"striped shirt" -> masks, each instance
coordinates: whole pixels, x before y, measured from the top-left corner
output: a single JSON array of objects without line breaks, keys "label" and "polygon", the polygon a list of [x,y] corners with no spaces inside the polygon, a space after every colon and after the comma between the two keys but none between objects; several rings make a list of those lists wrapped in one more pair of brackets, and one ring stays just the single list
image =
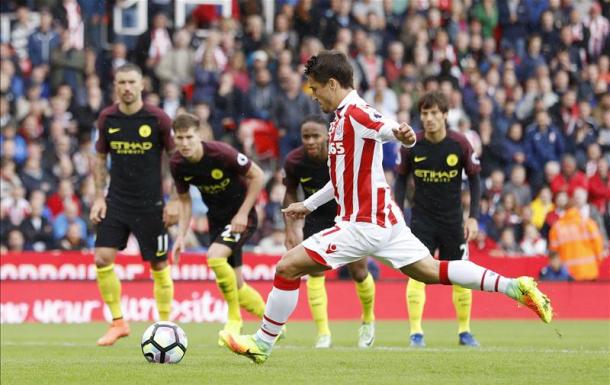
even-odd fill
[{"label": "striped shirt", "polygon": [[370,106],[353,90],[344,98],[335,112],[335,118],[329,128],[329,168],[334,197],[338,204],[337,220],[344,221],[373,223],[383,227],[395,224],[401,213],[391,196],[391,190],[386,180],[382,165],[383,155],[382,144],[395,139],[392,129],[399,127],[398,122],[385,118]]}]

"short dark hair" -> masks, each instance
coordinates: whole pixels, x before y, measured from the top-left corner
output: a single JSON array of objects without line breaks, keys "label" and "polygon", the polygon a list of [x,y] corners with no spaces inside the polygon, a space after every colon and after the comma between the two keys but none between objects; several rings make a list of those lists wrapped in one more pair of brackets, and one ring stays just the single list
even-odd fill
[{"label": "short dark hair", "polygon": [[133,71],[138,73],[142,76],[143,74],[141,69],[138,65],[131,63],[126,63],[117,68],[116,73],[121,72],[126,72]]},{"label": "short dark hair", "polygon": [[433,91],[427,93],[423,95],[419,101],[419,109],[420,113],[423,108],[432,108],[435,106],[437,106],[441,112],[446,113],[448,112],[449,103],[445,95],[440,91]]},{"label": "short dark hair", "polygon": [[317,55],[312,57],[306,62],[305,75],[312,78],[317,82],[325,84],[333,77],[343,88],[353,88],[353,69],[346,56],[342,53],[338,51],[322,51]]},{"label": "short dark hair", "polygon": [[305,124],[310,122],[322,125],[326,127],[328,126],[329,120],[322,115],[318,114],[313,114],[306,116],[301,122],[300,127],[301,127]]},{"label": "short dark hair", "polygon": [[192,114],[188,113],[182,113],[177,116],[174,120],[172,124],[173,131],[175,132],[183,130],[187,130],[193,126],[197,131],[200,126],[200,119],[196,116]]}]

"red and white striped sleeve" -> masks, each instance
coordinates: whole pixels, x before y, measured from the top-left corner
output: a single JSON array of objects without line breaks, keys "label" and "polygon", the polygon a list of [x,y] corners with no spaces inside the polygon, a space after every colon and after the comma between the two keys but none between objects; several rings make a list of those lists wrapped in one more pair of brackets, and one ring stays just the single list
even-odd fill
[{"label": "red and white striped sleeve", "polygon": [[397,140],[392,130],[399,127],[399,123],[392,119],[387,118],[370,106],[351,105],[345,117],[349,117],[353,127],[359,130],[363,138],[372,139],[382,143]]}]

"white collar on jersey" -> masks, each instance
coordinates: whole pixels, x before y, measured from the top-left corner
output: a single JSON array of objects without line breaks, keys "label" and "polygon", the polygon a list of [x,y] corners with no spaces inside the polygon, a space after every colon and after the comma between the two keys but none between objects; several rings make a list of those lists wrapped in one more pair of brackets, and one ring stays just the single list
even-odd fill
[{"label": "white collar on jersey", "polygon": [[340,103],[335,112],[338,115],[343,112],[343,108],[348,104],[353,104],[359,100],[361,99],[356,90],[353,90],[348,93]]}]

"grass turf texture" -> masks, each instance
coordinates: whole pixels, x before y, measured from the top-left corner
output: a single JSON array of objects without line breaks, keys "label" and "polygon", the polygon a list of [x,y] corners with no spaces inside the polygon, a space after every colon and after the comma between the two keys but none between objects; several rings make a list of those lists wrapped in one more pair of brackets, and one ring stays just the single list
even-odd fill
[{"label": "grass turf texture", "polygon": [[[483,347],[476,349],[457,346],[456,321],[424,321],[427,347],[419,350],[408,348],[408,323],[404,322],[377,322],[377,334],[374,349],[361,351],[356,347],[358,322],[332,322],[333,348],[325,350],[313,349],[315,330],[312,322],[289,323],[287,339],[280,342],[268,362],[259,367],[215,344],[220,324],[182,324],[190,342],[185,358],[177,365],[147,364],[140,350],[140,337],[148,324],[132,323],[132,335],[109,348],[96,347],[95,342],[107,327],[100,323],[76,325],[52,325],[34,324],[1,326],[1,362],[0,381],[3,385],[54,384],[242,384],[246,385],[265,384],[400,384],[543,384],[548,385],[571,384],[610,384],[610,324],[606,321],[558,321],[549,326],[537,321],[473,321],[473,331]],[[244,332],[253,332],[258,324],[247,323]]]}]

